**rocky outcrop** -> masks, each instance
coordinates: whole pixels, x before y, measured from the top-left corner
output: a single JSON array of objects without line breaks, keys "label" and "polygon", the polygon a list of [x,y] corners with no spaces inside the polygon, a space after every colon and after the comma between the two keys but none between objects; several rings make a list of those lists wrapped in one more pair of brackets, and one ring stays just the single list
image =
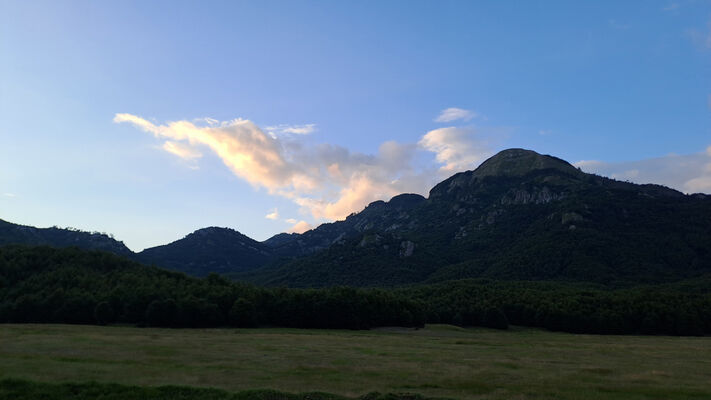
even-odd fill
[{"label": "rocky outcrop", "polygon": [[400,245],[400,249],[399,253],[400,257],[405,258],[412,256],[414,252],[415,248],[415,244],[411,241],[407,240],[408,241],[402,241]]},{"label": "rocky outcrop", "polygon": [[552,191],[547,187],[540,188],[533,188],[529,190],[525,189],[511,189],[505,196],[501,198],[500,205],[522,204],[544,204],[563,199],[566,195],[563,193],[557,193]]}]

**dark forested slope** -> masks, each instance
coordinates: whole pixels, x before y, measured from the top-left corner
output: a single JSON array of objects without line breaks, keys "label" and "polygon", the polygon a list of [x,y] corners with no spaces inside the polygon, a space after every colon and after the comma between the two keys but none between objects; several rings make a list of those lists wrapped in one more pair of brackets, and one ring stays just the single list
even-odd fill
[{"label": "dark forested slope", "polygon": [[69,228],[60,228],[56,227],[46,228],[39,228],[15,224],[0,219],[0,246],[13,244],[34,245],[46,245],[56,247],[62,247],[75,246],[81,248],[106,251],[121,255],[129,255],[133,253],[123,243],[104,233],[92,232],[87,232]]},{"label": "dark forested slope", "polygon": [[561,159],[522,149],[508,149],[485,161],[476,170],[458,173],[435,186],[426,198],[416,194],[401,194],[388,201],[377,201],[342,221],[327,223],[302,234],[280,234],[260,243],[234,230],[214,227],[198,230],[175,242],[134,254],[121,243],[105,235],[56,228],[40,229],[0,222],[0,245],[13,243],[33,245],[44,244],[57,247],[74,246],[128,255],[141,262],[200,276],[214,272],[261,284],[306,287],[343,285],[360,286],[388,286],[472,278],[486,278],[516,280],[558,280],[620,285],[667,282],[694,277],[711,271],[711,197],[703,194],[687,195],[659,185],[638,185],[584,173]]},{"label": "dark forested slope", "polygon": [[263,288],[232,282],[213,274],[201,279],[140,264],[109,253],[68,248],[6,246],[0,249],[0,322],[47,322],[93,324],[127,323],[141,325],[174,327],[249,326],[271,326],[361,329],[378,326],[420,326],[425,322],[506,329],[510,323],[578,333],[627,333],[697,335],[711,333],[711,285],[708,277],[667,285],[651,285],[617,289],[585,283],[475,280],[463,280],[385,290],[338,287],[323,289],[305,289]]},{"label": "dark forested slope", "polygon": [[187,273],[196,276],[205,276],[211,273],[218,273],[222,274],[246,271],[262,266],[274,258],[269,247],[246,236],[234,230],[225,228],[210,227],[198,230],[177,241],[168,244],[147,249],[137,254],[134,258],[139,261],[146,264],[153,264],[164,268]]},{"label": "dark forested slope", "polygon": [[659,185],[638,185],[584,173],[562,160],[523,149],[510,149],[497,154],[475,170],[456,174],[432,188],[428,200],[416,195],[397,196],[389,202],[376,202],[343,221],[323,225],[289,241],[281,241],[274,249],[276,253],[305,255],[243,277],[264,284],[302,286],[353,285],[364,286],[393,285],[478,277],[505,279],[589,281],[608,284],[670,281],[693,277],[711,270],[711,198],[703,195],[687,195]]},{"label": "dark forested slope", "polygon": [[375,326],[421,326],[424,322],[423,308],[420,304],[381,290],[338,288],[301,290],[297,289],[268,289],[232,282],[214,274],[202,279],[190,277],[183,274],[146,266],[110,253],[69,248],[6,246],[0,248],[0,322],[51,322],[87,324],[128,323],[143,325],[179,327],[244,326],[262,325],[295,327],[363,329]]}]

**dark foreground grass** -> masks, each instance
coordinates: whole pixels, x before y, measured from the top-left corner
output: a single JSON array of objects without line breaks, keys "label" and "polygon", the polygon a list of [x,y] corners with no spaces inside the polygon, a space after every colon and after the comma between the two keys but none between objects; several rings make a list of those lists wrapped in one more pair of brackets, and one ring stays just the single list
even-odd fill
[{"label": "dark foreground grass", "polygon": [[711,337],[667,337],[574,335],[530,329],[503,331],[434,326],[419,330],[336,331],[283,329],[223,329],[195,330],[55,325],[0,325],[0,379],[12,378],[47,383],[99,382],[144,387],[132,390],[164,390],[149,387],[176,385],[224,390],[203,392],[237,396],[237,392],[262,388],[289,393],[324,392],[348,398],[357,398],[369,392],[391,393],[412,392],[425,396],[461,399],[524,400],[534,399],[617,400],[663,400],[711,399]]},{"label": "dark foreground grass", "polygon": [[[23,380],[6,379],[0,381],[0,400],[64,400],[68,399],[77,400],[182,400],[354,400],[350,398],[319,392],[292,394],[270,390],[251,390],[232,393],[223,390],[177,386],[145,387],[130,386],[114,384],[102,384],[94,382],[78,384],[74,383],[54,384],[31,382]],[[356,400],[438,400],[414,394],[382,394],[374,392],[360,397]]]}]

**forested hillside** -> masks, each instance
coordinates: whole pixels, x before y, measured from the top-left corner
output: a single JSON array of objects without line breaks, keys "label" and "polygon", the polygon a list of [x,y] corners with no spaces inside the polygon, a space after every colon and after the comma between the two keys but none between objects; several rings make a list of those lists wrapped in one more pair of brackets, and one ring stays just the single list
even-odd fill
[{"label": "forested hillside", "polygon": [[123,242],[116,240],[108,234],[96,232],[87,232],[76,229],[55,227],[43,228],[14,224],[0,219],[0,246],[15,244],[29,245],[33,246],[40,245],[44,245],[56,247],[64,247],[75,246],[80,248],[107,251],[115,254],[124,255],[128,255],[132,254],[131,250],[126,247]]},{"label": "forested hillside", "polygon": [[389,202],[376,202],[344,221],[323,225],[276,247],[276,251],[299,243],[306,254],[240,277],[262,284],[311,287],[338,285],[377,286],[432,282],[469,278],[488,278],[512,280],[556,280],[600,283],[613,286],[643,283],[660,283],[690,278],[711,272],[711,197],[702,194],[688,195],[658,185],[638,185],[584,173],[562,160],[522,149],[510,149],[492,157],[475,170],[457,174],[434,187],[427,200],[411,194],[405,203],[400,195]]},{"label": "forested hillside", "polygon": [[84,324],[128,323],[142,326],[201,327],[233,326],[242,327],[268,326],[364,329],[381,326],[421,326],[425,323],[447,323],[462,326],[482,326],[505,329],[511,324],[580,333],[697,335],[711,333],[711,277],[673,284],[614,289],[592,284],[552,282],[464,280],[386,290],[339,287],[324,289],[307,289],[263,288],[232,282],[214,274],[202,279],[139,264],[113,254],[69,248],[7,246],[0,249],[0,322],[50,322]]},{"label": "forested hillside", "polygon": [[226,228],[210,227],[198,230],[181,239],[166,245],[149,248],[135,255],[134,259],[145,264],[152,264],[164,268],[189,274],[195,276],[205,276],[211,273],[225,274],[251,270],[266,264],[274,258],[269,247],[246,236],[234,230]]},{"label": "forested hillside", "polygon": [[54,228],[40,229],[0,222],[0,244],[44,244],[57,247],[74,246],[87,249],[99,249],[130,257],[140,262],[197,276],[217,273],[238,280],[267,286],[310,287],[348,286],[367,287],[388,287],[469,279],[589,282],[614,287],[672,282],[711,274],[711,197],[703,194],[686,195],[663,186],[632,184],[585,173],[563,160],[524,149],[508,149],[485,161],[476,170],[458,173],[435,186],[426,198],[416,194],[401,194],[388,201],[377,201],[342,221],[324,224],[302,234],[279,234],[263,242],[258,242],[232,229],[212,227],[198,230],[175,242],[147,249],[137,255],[106,235]]},{"label": "forested hillside", "polygon": [[266,289],[233,282],[214,274],[202,279],[153,267],[147,267],[127,259],[108,253],[67,248],[5,246],[0,249],[0,322],[47,322],[89,324],[127,323],[141,325],[179,327],[250,326],[269,326],[364,329],[376,326],[421,326],[424,322],[423,306],[390,292],[350,288],[335,288],[322,290]]}]

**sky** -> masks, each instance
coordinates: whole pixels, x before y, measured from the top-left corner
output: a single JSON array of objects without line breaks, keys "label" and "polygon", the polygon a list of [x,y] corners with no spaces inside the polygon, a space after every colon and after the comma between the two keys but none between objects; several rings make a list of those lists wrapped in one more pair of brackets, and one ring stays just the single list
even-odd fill
[{"label": "sky", "polygon": [[687,193],[711,193],[711,1],[410,1],[224,1],[0,1],[0,220],[41,227],[56,226],[111,233],[135,251],[174,241],[201,227],[230,227],[261,241],[279,232],[299,232],[362,210],[368,203],[406,192],[427,194],[432,186],[456,172],[472,169],[498,151],[516,146],[563,158],[586,171],[640,183],[660,183]]}]

